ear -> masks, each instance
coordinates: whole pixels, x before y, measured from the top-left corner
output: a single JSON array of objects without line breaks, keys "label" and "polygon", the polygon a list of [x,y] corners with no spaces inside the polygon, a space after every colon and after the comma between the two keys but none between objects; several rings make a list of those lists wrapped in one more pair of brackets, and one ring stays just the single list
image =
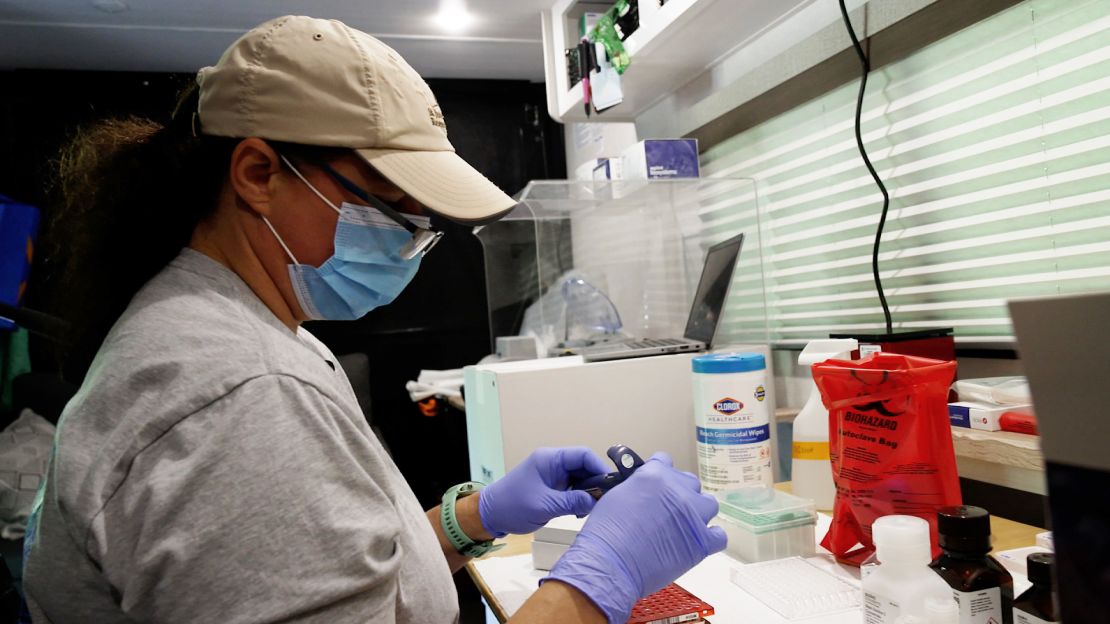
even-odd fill
[{"label": "ear", "polygon": [[271,201],[277,180],[277,176],[282,170],[280,157],[270,145],[258,138],[248,138],[239,142],[231,156],[229,174],[230,184],[238,196],[247,207],[262,216],[269,216],[272,211]]}]

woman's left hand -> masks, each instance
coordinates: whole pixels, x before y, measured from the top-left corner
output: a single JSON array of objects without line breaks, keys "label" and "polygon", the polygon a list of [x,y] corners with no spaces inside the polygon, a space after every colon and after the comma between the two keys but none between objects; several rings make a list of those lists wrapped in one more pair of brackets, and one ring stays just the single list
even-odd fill
[{"label": "woman's left hand", "polygon": [[581,517],[589,513],[597,501],[585,491],[567,491],[570,482],[609,472],[604,461],[587,447],[539,448],[505,476],[480,492],[479,513],[482,524],[493,536],[500,537],[510,533],[523,534],[534,532],[555,517],[572,514]]}]

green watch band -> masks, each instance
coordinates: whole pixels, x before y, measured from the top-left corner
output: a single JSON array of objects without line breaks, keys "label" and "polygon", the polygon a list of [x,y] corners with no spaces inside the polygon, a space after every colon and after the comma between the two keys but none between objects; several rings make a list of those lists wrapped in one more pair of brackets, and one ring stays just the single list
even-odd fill
[{"label": "green watch band", "polygon": [[453,547],[461,554],[468,557],[479,557],[502,548],[504,544],[494,545],[493,541],[476,542],[465,534],[458,523],[455,511],[455,506],[457,499],[475,493],[484,488],[484,484],[476,482],[468,482],[451,487],[443,496],[440,515],[441,526]]}]

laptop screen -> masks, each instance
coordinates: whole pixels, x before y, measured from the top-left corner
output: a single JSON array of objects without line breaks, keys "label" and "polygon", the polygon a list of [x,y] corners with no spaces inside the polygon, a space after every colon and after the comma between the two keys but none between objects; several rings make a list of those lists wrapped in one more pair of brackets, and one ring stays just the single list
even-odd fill
[{"label": "laptop screen", "polygon": [[743,233],[710,247],[708,252],[694,297],[684,335],[687,339],[703,341],[709,346],[715,334],[732,278],[743,240]]}]

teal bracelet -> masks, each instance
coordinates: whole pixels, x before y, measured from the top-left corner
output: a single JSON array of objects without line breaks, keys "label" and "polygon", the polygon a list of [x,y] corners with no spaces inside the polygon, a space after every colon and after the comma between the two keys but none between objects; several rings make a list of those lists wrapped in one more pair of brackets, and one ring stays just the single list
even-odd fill
[{"label": "teal bracelet", "polygon": [[457,519],[455,509],[456,501],[460,498],[476,493],[486,486],[480,482],[467,482],[450,488],[443,496],[440,514],[441,527],[454,549],[464,556],[474,558],[501,549],[505,544],[494,545],[492,540],[483,542],[476,542],[464,533]]}]

